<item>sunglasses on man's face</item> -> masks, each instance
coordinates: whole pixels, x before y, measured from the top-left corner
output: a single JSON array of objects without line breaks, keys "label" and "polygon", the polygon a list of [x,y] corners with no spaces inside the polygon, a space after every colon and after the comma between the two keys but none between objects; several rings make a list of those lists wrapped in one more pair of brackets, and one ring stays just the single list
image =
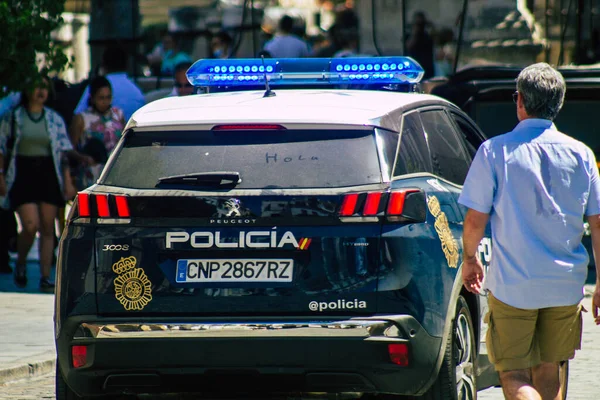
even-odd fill
[{"label": "sunglasses on man's face", "polygon": [[512,94],[513,102],[516,104],[518,100],[518,93],[519,95],[518,91],[516,91]]}]

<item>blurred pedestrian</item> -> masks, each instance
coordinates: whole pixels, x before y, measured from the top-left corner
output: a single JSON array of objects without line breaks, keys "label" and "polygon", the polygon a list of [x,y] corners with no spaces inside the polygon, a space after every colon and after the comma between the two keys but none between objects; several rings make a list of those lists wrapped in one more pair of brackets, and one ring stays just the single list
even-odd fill
[{"label": "blurred pedestrian", "polygon": [[65,153],[72,149],[64,122],[58,113],[44,106],[51,90],[50,81],[47,77],[42,77],[30,85],[21,95],[21,105],[3,118],[0,124],[0,165],[4,165],[4,157],[8,158],[6,173],[0,175],[0,193],[3,209],[16,209],[22,227],[17,243],[18,257],[14,274],[15,283],[20,287],[27,285],[26,265],[27,257],[37,233],[40,233],[39,253],[41,276],[40,289],[53,289],[54,284],[50,279],[55,239],[55,221],[58,209],[63,206],[66,198],[72,198],[76,192],[68,168],[64,168]]},{"label": "blurred pedestrian", "polygon": [[[102,61],[103,72],[110,83],[113,90],[112,95],[112,104],[123,111],[126,123],[134,112],[145,104],[145,99],[143,94],[139,87],[127,76],[127,54],[120,46],[109,46],[103,54],[103,63]],[[90,91],[89,85],[85,90],[75,110],[76,115],[88,109]]]},{"label": "blurred pedestrian", "polygon": [[453,69],[455,57],[455,51],[454,34],[451,28],[442,28],[436,36],[434,71],[434,76],[441,77],[445,77],[449,76],[453,73]]},{"label": "blurred pedestrian", "polygon": [[357,37],[357,48],[358,50],[359,27],[359,20],[357,15],[353,9],[342,7],[340,10],[336,11],[334,23],[328,30],[326,43],[313,51],[313,56],[317,57],[328,58],[333,56],[336,52],[341,51],[347,37],[351,35]]},{"label": "blurred pedestrian", "polygon": [[146,60],[148,64],[153,75],[160,75],[161,65],[162,67],[162,61],[166,51],[170,50],[172,43],[171,37],[166,29],[160,31],[160,40],[153,48],[151,52],[146,55]]},{"label": "blurred pedestrian", "polygon": [[278,33],[270,40],[265,44],[264,49],[266,51],[274,58],[297,58],[308,57],[310,52],[306,42],[292,33],[294,29],[294,22],[293,18],[285,14],[280,20]]},{"label": "blurred pedestrian", "polygon": [[231,47],[233,42],[232,38],[226,31],[221,31],[212,37],[211,42],[211,52],[212,58],[219,59],[225,59],[230,58]]},{"label": "blurred pedestrian", "polygon": [[0,119],[9,112],[20,104],[20,100],[21,96],[20,92],[10,92],[5,96],[0,99]]},{"label": "blurred pedestrian", "polygon": [[434,42],[428,30],[431,26],[430,22],[428,21],[424,12],[419,11],[414,14],[410,34],[407,41],[407,54],[418,62],[424,70],[424,74],[423,79],[427,79],[434,76]]},{"label": "blurred pedestrian", "polygon": [[[474,293],[487,292],[489,305],[487,339],[488,356],[499,374],[506,399],[562,399],[559,377],[559,364],[574,357],[581,344],[583,287],[588,273],[588,255],[581,241],[584,233],[583,221],[586,216],[590,226],[594,254],[600,254],[600,178],[594,154],[586,145],[558,131],[553,123],[563,104],[566,88],[563,76],[546,63],[538,63],[523,69],[517,79],[514,97],[519,123],[512,132],[492,138],[480,146],[467,176],[459,202],[468,208],[464,223],[462,276],[466,289]],[[490,217],[493,254],[484,285],[484,269],[476,254]],[[596,324],[600,324],[598,309],[600,305],[600,281],[596,282],[592,303]],[[600,277],[600,263],[596,262],[596,271]]]},{"label": "blurred pedestrian", "polygon": [[191,56],[182,50],[180,46],[180,40],[175,35],[171,34],[167,34],[163,40],[163,44],[169,44],[164,48],[169,50],[166,50],[162,58],[161,67],[161,75],[166,76],[172,76],[175,66],[183,62],[192,62]]},{"label": "blurred pedestrian", "polygon": [[[17,225],[15,216],[13,210],[2,208],[2,202],[0,199],[0,274],[11,274],[13,270],[10,265],[10,258],[9,251],[16,251]],[[6,115],[12,112],[12,109],[20,104],[20,93],[10,93],[0,100],[0,120]],[[8,157],[4,156],[4,161],[0,166],[0,185],[5,184],[2,180],[7,169],[8,161]]]},{"label": "blurred pedestrian", "polygon": [[[10,264],[10,256],[9,252],[13,252],[16,251],[16,244],[18,235],[16,219],[13,210],[0,207],[0,274],[10,274],[14,272]],[[4,176],[4,172],[0,172],[0,175]],[[0,185],[5,185],[5,183],[0,182]],[[4,178],[0,177],[0,181]]]},{"label": "blurred pedestrian", "polygon": [[358,49],[358,33],[354,30],[346,30],[346,31],[339,33],[339,42],[341,49],[332,56],[335,58],[341,58],[348,57],[359,56]]},{"label": "blurred pedestrian", "polygon": [[188,69],[193,65],[189,62],[179,63],[175,68],[174,77],[174,86],[173,90],[169,96],[185,96],[190,95],[194,93],[194,87],[187,78],[187,73]]},{"label": "blurred pedestrian", "polygon": [[121,136],[125,125],[124,113],[121,109],[112,105],[113,98],[111,85],[107,78],[101,76],[93,79],[90,84],[89,108],[75,116],[69,130],[71,141],[78,151],[91,157],[93,161],[90,165],[86,163],[78,163],[75,169],[74,178],[78,190],[82,190],[94,184],[98,178],[108,158]]}]

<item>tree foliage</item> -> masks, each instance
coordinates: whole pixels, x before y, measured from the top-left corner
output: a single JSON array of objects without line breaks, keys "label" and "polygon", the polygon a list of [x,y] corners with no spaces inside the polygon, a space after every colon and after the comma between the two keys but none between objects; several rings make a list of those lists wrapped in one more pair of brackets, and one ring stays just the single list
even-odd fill
[{"label": "tree foliage", "polygon": [[58,72],[65,68],[69,61],[60,44],[52,41],[50,33],[60,27],[63,22],[61,15],[64,10],[65,0],[0,0],[0,97],[9,92],[22,90],[39,76],[39,68],[42,67],[50,72]]}]

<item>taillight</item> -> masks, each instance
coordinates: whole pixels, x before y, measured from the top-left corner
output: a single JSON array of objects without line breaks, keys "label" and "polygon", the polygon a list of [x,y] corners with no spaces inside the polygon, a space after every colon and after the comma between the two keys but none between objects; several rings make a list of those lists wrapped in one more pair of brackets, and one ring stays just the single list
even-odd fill
[{"label": "taillight", "polygon": [[115,199],[117,208],[117,212],[119,217],[129,218],[130,216],[129,208],[127,200],[128,199],[124,196],[115,196]]},{"label": "taillight", "polygon": [[87,360],[87,346],[81,345],[74,345],[76,346],[72,346],[72,364],[74,368],[80,368],[84,366],[86,364]]},{"label": "taillight", "polygon": [[131,215],[127,196],[104,194],[95,194],[79,193],[77,196],[78,217],[92,217],[112,219],[125,218],[130,218]]},{"label": "taillight", "polygon": [[77,196],[78,204],[79,216],[82,217],[90,217],[90,198],[89,194],[83,193],[79,193]]},{"label": "taillight", "polygon": [[382,193],[377,192],[367,193],[367,197],[363,212],[363,216],[374,216],[378,214],[379,207],[381,198],[382,197]]},{"label": "taillight", "polygon": [[[339,212],[339,217],[372,217],[385,216],[390,221],[399,221],[403,220],[424,221],[426,204],[424,191],[418,189],[402,189],[389,192],[350,193],[344,196]],[[405,207],[408,197],[414,194],[418,194],[420,199],[413,199],[411,196],[411,212],[405,216]],[[415,203],[418,203],[418,213],[414,213]]]},{"label": "taillight", "polygon": [[387,215],[398,216],[402,214],[404,210],[405,201],[407,196],[412,193],[419,193],[421,190],[412,189],[404,190],[390,193],[390,197],[387,209]]},{"label": "taillight", "polygon": [[409,351],[407,343],[400,343],[398,344],[388,344],[388,351],[391,362],[400,366],[409,366]]},{"label": "taillight", "polygon": [[358,194],[349,194],[345,196],[344,197],[340,211],[340,216],[352,216],[355,212],[357,202],[358,198]]},{"label": "taillight", "polygon": [[110,211],[108,199],[108,195],[95,195],[96,205],[97,205],[98,217],[102,217],[105,218],[110,216]]}]

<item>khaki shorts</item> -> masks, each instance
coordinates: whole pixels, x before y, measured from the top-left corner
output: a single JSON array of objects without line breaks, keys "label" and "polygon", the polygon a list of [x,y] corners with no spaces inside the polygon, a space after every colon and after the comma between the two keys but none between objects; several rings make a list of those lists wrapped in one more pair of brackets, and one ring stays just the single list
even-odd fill
[{"label": "khaki shorts", "polygon": [[580,304],[568,306],[544,308],[531,310],[512,307],[495,298],[490,292],[488,296],[489,311],[485,318],[485,322],[489,323],[486,342],[490,361],[498,372],[526,369],[537,366],[542,362],[559,362],[574,358],[575,350],[581,349],[582,319],[581,315],[583,308]]}]

